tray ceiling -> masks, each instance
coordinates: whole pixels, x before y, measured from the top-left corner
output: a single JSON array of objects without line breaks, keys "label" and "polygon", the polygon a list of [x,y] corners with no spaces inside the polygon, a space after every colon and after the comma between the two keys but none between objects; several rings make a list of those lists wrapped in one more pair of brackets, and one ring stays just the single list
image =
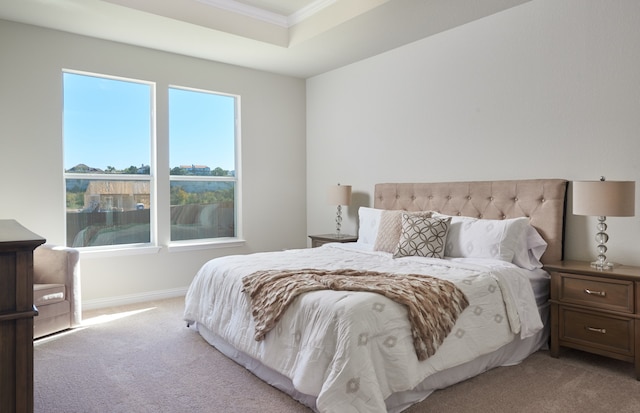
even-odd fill
[{"label": "tray ceiling", "polygon": [[527,2],[532,0],[241,0],[1,0],[0,5],[0,18],[94,37],[303,78],[311,77],[426,37]]}]

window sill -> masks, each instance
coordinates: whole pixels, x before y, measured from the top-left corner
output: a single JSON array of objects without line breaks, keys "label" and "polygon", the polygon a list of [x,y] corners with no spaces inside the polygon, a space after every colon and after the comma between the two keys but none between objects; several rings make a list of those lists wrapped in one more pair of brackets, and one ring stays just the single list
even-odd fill
[{"label": "window sill", "polygon": [[135,246],[129,245],[125,246],[107,247],[99,247],[77,248],[80,253],[81,258],[106,258],[120,256],[125,256],[149,254],[155,254],[159,252],[161,248],[158,246]]},{"label": "window sill", "polygon": [[223,238],[221,239],[198,240],[190,241],[179,241],[171,243],[167,248],[169,252],[178,252],[199,250],[208,249],[230,248],[244,246],[246,241],[244,239],[236,238]]},{"label": "window sill", "polygon": [[[77,248],[82,258],[92,259],[93,258],[105,258],[121,256],[143,255],[148,254],[156,254],[160,252],[163,247],[147,245],[142,246],[134,245],[123,245],[121,246],[114,246],[92,247]],[[178,241],[172,243],[166,247],[169,252],[180,252],[201,250],[208,249],[231,248],[244,246],[246,241],[238,238],[225,238],[221,239],[196,240],[190,241]]]}]

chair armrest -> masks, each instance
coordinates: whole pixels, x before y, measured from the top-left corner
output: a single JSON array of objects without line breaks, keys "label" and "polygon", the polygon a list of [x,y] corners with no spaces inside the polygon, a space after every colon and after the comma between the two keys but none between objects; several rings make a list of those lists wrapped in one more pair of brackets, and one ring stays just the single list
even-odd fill
[{"label": "chair armrest", "polygon": [[49,244],[43,244],[34,250],[33,261],[33,277],[34,283],[47,284],[64,284],[66,287],[66,294],[71,306],[71,320],[72,326],[78,326],[81,322],[81,291],[79,253],[77,249]]}]

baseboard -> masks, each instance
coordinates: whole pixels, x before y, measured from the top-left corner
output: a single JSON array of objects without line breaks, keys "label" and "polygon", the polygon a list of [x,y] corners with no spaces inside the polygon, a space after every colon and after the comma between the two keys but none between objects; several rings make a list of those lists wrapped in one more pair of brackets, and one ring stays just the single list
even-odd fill
[{"label": "baseboard", "polygon": [[151,301],[178,297],[186,294],[188,287],[180,288],[165,290],[145,292],[143,293],[104,298],[82,301],[82,310],[90,310],[134,304]]}]

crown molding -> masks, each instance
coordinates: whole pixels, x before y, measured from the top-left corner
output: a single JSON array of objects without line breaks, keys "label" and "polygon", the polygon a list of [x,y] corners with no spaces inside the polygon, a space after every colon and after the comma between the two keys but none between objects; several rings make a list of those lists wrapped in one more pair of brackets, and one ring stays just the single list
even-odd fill
[{"label": "crown molding", "polygon": [[297,11],[291,15],[287,17],[287,21],[288,27],[294,26],[311,17],[323,9],[331,5],[338,0],[318,0]]},{"label": "crown molding", "polygon": [[244,4],[234,0],[196,0],[199,2],[221,9],[285,28],[288,28],[303,21],[323,9],[334,3],[337,0],[318,0],[288,16],[273,12],[268,11],[260,8]]}]

